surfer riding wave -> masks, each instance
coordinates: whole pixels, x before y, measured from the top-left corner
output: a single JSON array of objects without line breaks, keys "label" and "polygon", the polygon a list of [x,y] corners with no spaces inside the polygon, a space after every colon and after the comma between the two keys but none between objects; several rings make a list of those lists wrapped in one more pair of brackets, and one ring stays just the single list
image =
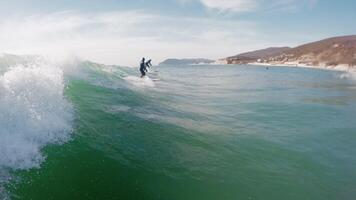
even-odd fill
[{"label": "surfer riding wave", "polygon": [[140,65],[140,69],[139,69],[141,73],[141,78],[142,78],[147,75],[145,74],[149,71],[146,69],[152,67],[151,60],[151,59],[146,62],[145,63],[145,58],[142,58]]}]

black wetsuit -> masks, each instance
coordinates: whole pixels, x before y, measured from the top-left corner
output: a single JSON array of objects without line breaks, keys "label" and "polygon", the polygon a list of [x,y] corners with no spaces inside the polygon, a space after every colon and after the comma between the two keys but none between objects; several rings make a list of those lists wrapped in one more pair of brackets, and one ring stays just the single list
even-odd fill
[{"label": "black wetsuit", "polygon": [[145,62],[142,62],[140,65],[141,78],[142,77],[146,75],[146,66]]}]

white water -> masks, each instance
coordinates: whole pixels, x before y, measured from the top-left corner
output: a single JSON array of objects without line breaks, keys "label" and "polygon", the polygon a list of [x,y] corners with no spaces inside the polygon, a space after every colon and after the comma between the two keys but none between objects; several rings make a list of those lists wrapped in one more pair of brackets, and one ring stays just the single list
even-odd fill
[{"label": "white water", "polygon": [[63,80],[63,72],[60,68],[43,63],[37,62],[26,66],[18,65],[10,68],[0,76],[0,170],[8,168],[13,169],[28,169],[38,167],[45,158],[41,151],[43,147],[49,144],[59,144],[65,142],[70,138],[71,128],[73,117],[72,108],[70,104],[64,97],[64,92],[65,86]]},{"label": "white water", "polygon": [[146,76],[142,78],[135,76],[128,76],[123,79],[125,80],[131,84],[137,87],[155,87],[155,85],[154,81],[147,76]]},{"label": "white water", "polygon": [[341,79],[345,79],[356,80],[356,71],[348,71],[350,72],[346,72],[340,75],[340,77]]}]

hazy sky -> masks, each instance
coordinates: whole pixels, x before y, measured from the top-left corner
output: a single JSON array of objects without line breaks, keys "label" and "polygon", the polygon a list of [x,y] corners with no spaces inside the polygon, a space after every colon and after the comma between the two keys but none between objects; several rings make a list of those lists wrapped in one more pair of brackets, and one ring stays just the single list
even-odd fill
[{"label": "hazy sky", "polygon": [[216,59],[237,54],[245,51],[272,46],[295,46],[303,43],[334,36],[356,34],[356,1],[352,0],[208,0],[46,0],[1,0],[0,5],[0,51],[6,53],[31,54],[70,55],[108,64],[136,65],[142,56],[149,57],[158,62],[168,57],[183,58],[200,57]]}]

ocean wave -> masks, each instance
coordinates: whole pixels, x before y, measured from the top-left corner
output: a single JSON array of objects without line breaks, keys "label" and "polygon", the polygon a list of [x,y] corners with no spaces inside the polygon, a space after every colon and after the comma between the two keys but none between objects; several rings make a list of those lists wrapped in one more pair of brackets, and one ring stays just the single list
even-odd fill
[{"label": "ocean wave", "polygon": [[64,94],[65,86],[63,76],[63,70],[58,67],[46,63],[38,62],[24,65],[19,64],[8,68],[0,75],[0,164],[0,168],[21,169],[27,169],[39,167],[41,163],[45,158],[40,149],[49,144],[60,144],[69,140],[72,128],[73,112],[71,104],[65,99]]},{"label": "ocean wave", "polygon": [[137,76],[126,76],[128,77],[124,77],[124,81],[125,80],[131,84],[137,87],[142,87],[140,88],[149,87],[155,87],[155,85],[154,81],[147,76],[146,76],[143,78],[141,78]]}]

